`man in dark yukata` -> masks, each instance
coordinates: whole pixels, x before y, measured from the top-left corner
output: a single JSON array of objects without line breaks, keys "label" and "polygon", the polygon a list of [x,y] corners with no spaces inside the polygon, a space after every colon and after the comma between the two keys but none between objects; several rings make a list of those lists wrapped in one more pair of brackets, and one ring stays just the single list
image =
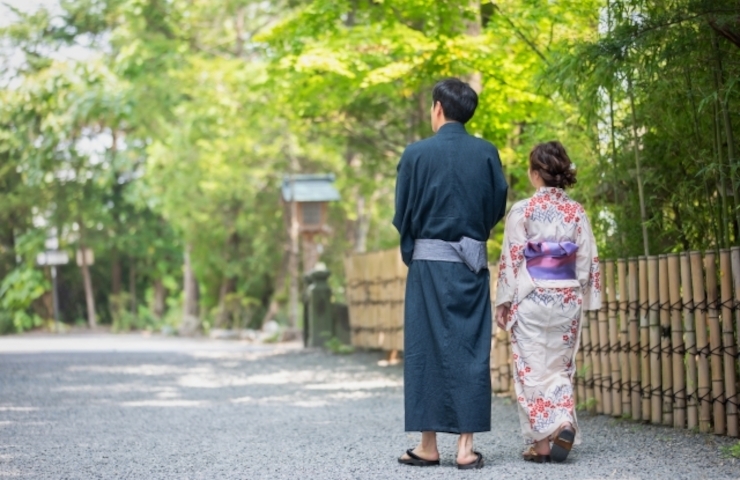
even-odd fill
[{"label": "man in dark yukata", "polygon": [[467,84],[457,79],[447,79],[436,84],[432,91],[431,123],[435,136],[407,146],[399,163],[396,190],[396,210],[393,223],[399,232],[402,258],[409,268],[406,289],[404,321],[404,359],[405,431],[422,431],[421,443],[400,457],[399,463],[417,466],[439,465],[436,432],[459,434],[456,463],[459,469],[482,468],[483,456],[473,450],[473,433],[490,431],[491,413],[490,354],[492,323],[486,244],[491,230],[504,216],[507,188],[498,152],[495,145],[467,133],[465,123],[472,118],[478,103],[477,93]]}]

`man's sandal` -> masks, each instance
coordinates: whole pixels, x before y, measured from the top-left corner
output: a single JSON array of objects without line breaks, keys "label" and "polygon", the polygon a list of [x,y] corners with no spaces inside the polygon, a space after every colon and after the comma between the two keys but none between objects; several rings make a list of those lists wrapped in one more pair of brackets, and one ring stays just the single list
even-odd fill
[{"label": "man's sandal", "polygon": [[436,466],[440,465],[440,460],[428,460],[424,459],[413,453],[412,449],[405,451],[409,458],[406,459],[402,457],[397,458],[400,464],[423,467],[428,466]]},{"label": "man's sandal", "polygon": [[575,437],[575,430],[570,426],[566,426],[557,433],[553,440],[553,444],[551,448],[551,452],[552,460],[556,462],[565,462],[572,448]]},{"label": "man's sandal", "polygon": [[475,461],[465,464],[457,464],[457,469],[480,469],[484,467],[484,462],[482,454],[474,451],[473,453],[477,457]]},{"label": "man's sandal", "polygon": [[529,449],[522,453],[523,460],[538,463],[547,463],[551,462],[551,455],[543,455],[539,454],[535,451],[534,447],[530,447]]}]

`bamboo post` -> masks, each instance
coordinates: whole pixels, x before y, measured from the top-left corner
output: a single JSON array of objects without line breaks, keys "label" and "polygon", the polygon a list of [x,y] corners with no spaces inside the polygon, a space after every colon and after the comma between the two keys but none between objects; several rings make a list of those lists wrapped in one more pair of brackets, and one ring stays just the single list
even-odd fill
[{"label": "bamboo post", "polygon": [[661,375],[663,423],[667,425],[673,425],[673,401],[672,364],[671,343],[670,326],[671,328],[669,305],[670,307],[669,288],[668,265],[667,255],[659,255],[659,309],[661,340],[660,342],[661,352]]},{"label": "bamboo post", "polygon": [[662,399],[660,343],[661,339],[659,307],[658,262],[658,257],[652,256],[647,258],[648,278],[648,312],[649,336],[650,380],[650,416],[652,424],[659,424],[662,420]]},{"label": "bamboo post", "polygon": [[740,349],[740,273],[740,247],[731,247],[731,265],[734,288],[735,310],[735,327],[736,339],[735,337],[736,344]]},{"label": "bamboo post", "polygon": [[[732,276],[734,288],[734,307],[733,307],[735,314],[735,344],[740,351],[740,247],[732,247],[730,257]],[[738,408],[740,401],[740,396],[736,395],[735,402],[736,409]]]},{"label": "bamboo post", "polygon": [[618,335],[617,300],[615,284],[615,266],[614,261],[610,260],[605,263],[606,267],[607,319],[609,345],[608,356],[611,369],[610,374],[610,388],[612,407],[611,415],[616,416],[622,416],[621,391],[621,367],[619,363],[619,353],[620,349]]},{"label": "bamboo post", "polygon": [[591,344],[591,364],[593,372],[594,396],[595,401],[594,404],[595,409],[593,413],[603,413],[603,404],[602,385],[603,381],[601,367],[600,355],[601,345],[599,341],[599,326],[596,312],[592,311],[586,313],[589,317]]},{"label": "bamboo post", "polygon": [[640,387],[641,391],[642,403],[641,408],[643,421],[651,421],[651,382],[650,359],[649,324],[648,313],[649,301],[649,297],[647,257],[641,255],[638,260],[639,264],[639,287],[640,309],[640,346],[641,368],[641,382]]},{"label": "bamboo post", "polygon": [[735,365],[736,346],[734,341],[732,315],[732,288],[730,251],[725,249],[720,251],[720,272],[722,316],[722,339],[725,382],[725,390],[727,422],[727,436],[738,437],[738,413]]},{"label": "bamboo post", "polygon": [[697,388],[698,384],[697,375],[697,357],[694,308],[690,259],[689,253],[682,253],[680,260],[681,279],[682,291],[683,314],[685,337],[685,346],[686,382],[687,416],[687,428],[692,429],[698,427],[698,403]]},{"label": "bamboo post", "polygon": [[[601,366],[601,385],[603,406],[601,414],[611,415],[613,407],[612,404],[611,383],[611,370],[609,358],[610,345],[609,344],[608,311],[608,301],[602,303],[601,309],[598,312],[599,347]],[[600,266],[600,272],[606,273],[605,263],[601,261]]]},{"label": "bamboo post", "polygon": [[710,331],[710,354],[712,391],[711,401],[713,409],[714,434],[723,435],[726,429],[726,418],[724,402],[724,390],[723,359],[721,354],[722,346],[722,335],[717,305],[719,298],[717,286],[716,265],[716,252],[706,252],[704,261],[705,265],[709,331]]},{"label": "bamboo post", "polygon": [[587,401],[585,378],[583,371],[584,363],[584,352],[582,348],[579,348],[576,354],[576,361],[575,392],[577,400],[574,403],[577,405],[583,402]]},{"label": "bamboo post", "polygon": [[697,394],[699,401],[699,430],[704,433],[709,432],[711,424],[710,379],[709,364],[709,347],[707,335],[707,325],[705,317],[706,303],[701,252],[694,251],[690,252],[692,279],[692,288],[694,304],[694,314],[696,329],[697,365],[697,375],[698,379]]},{"label": "bamboo post", "polygon": [[671,331],[672,357],[671,355],[674,405],[674,427],[683,428],[686,423],[686,400],[685,385],[686,375],[684,367],[683,355],[684,349],[683,330],[680,305],[681,299],[679,260],[678,254],[669,254],[667,260],[668,264],[669,294],[671,325]]},{"label": "bamboo post", "polygon": [[583,340],[582,345],[583,364],[582,368],[583,372],[583,381],[585,394],[582,400],[587,405],[589,413],[595,413],[595,400],[593,362],[593,348],[591,327],[590,316],[590,312],[583,312],[582,317],[581,336]]},{"label": "bamboo post", "polygon": [[631,405],[632,418],[636,420],[642,420],[642,409],[640,391],[640,329],[639,325],[638,264],[636,258],[630,258],[628,262],[628,288],[629,308],[628,312],[629,322],[629,343],[630,347],[629,352],[630,376],[629,394]]},{"label": "bamboo post", "polygon": [[625,259],[621,259],[617,261],[618,293],[618,306],[619,316],[620,338],[619,363],[621,367],[621,382],[620,386],[622,407],[622,415],[626,417],[632,417],[632,413],[630,401],[630,385],[629,342],[627,313],[629,304],[627,290],[627,265]]}]

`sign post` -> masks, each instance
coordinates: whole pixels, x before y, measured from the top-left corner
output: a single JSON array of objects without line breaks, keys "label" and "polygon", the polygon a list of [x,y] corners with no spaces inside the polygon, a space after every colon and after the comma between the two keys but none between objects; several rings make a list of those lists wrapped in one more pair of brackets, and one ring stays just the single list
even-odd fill
[{"label": "sign post", "polygon": [[37,264],[43,266],[50,265],[53,287],[52,291],[53,301],[53,306],[56,332],[59,333],[59,308],[57,280],[57,271],[56,267],[59,265],[66,265],[69,261],[69,257],[65,251],[53,250],[48,250],[48,251],[37,254]]}]

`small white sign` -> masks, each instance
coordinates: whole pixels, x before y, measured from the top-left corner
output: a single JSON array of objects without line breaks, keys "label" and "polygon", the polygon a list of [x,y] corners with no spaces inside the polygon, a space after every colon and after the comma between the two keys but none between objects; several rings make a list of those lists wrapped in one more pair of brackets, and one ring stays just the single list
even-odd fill
[{"label": "small white sign", "polygon": [[[89,266],[94,264],[94,255],[93,251],[89,248],[85,248],[84,255],[85,263]],[[77,265],[81,267],[83,263],[83,258],[82,251],[78,249],[76,252],[76,261]]]},{"label": "small white sign", "polygon": [[62,265],[69,263],[69,257],[66,251],[46,251],[37,255],[37,265],[47,265],[51,266]]}]

